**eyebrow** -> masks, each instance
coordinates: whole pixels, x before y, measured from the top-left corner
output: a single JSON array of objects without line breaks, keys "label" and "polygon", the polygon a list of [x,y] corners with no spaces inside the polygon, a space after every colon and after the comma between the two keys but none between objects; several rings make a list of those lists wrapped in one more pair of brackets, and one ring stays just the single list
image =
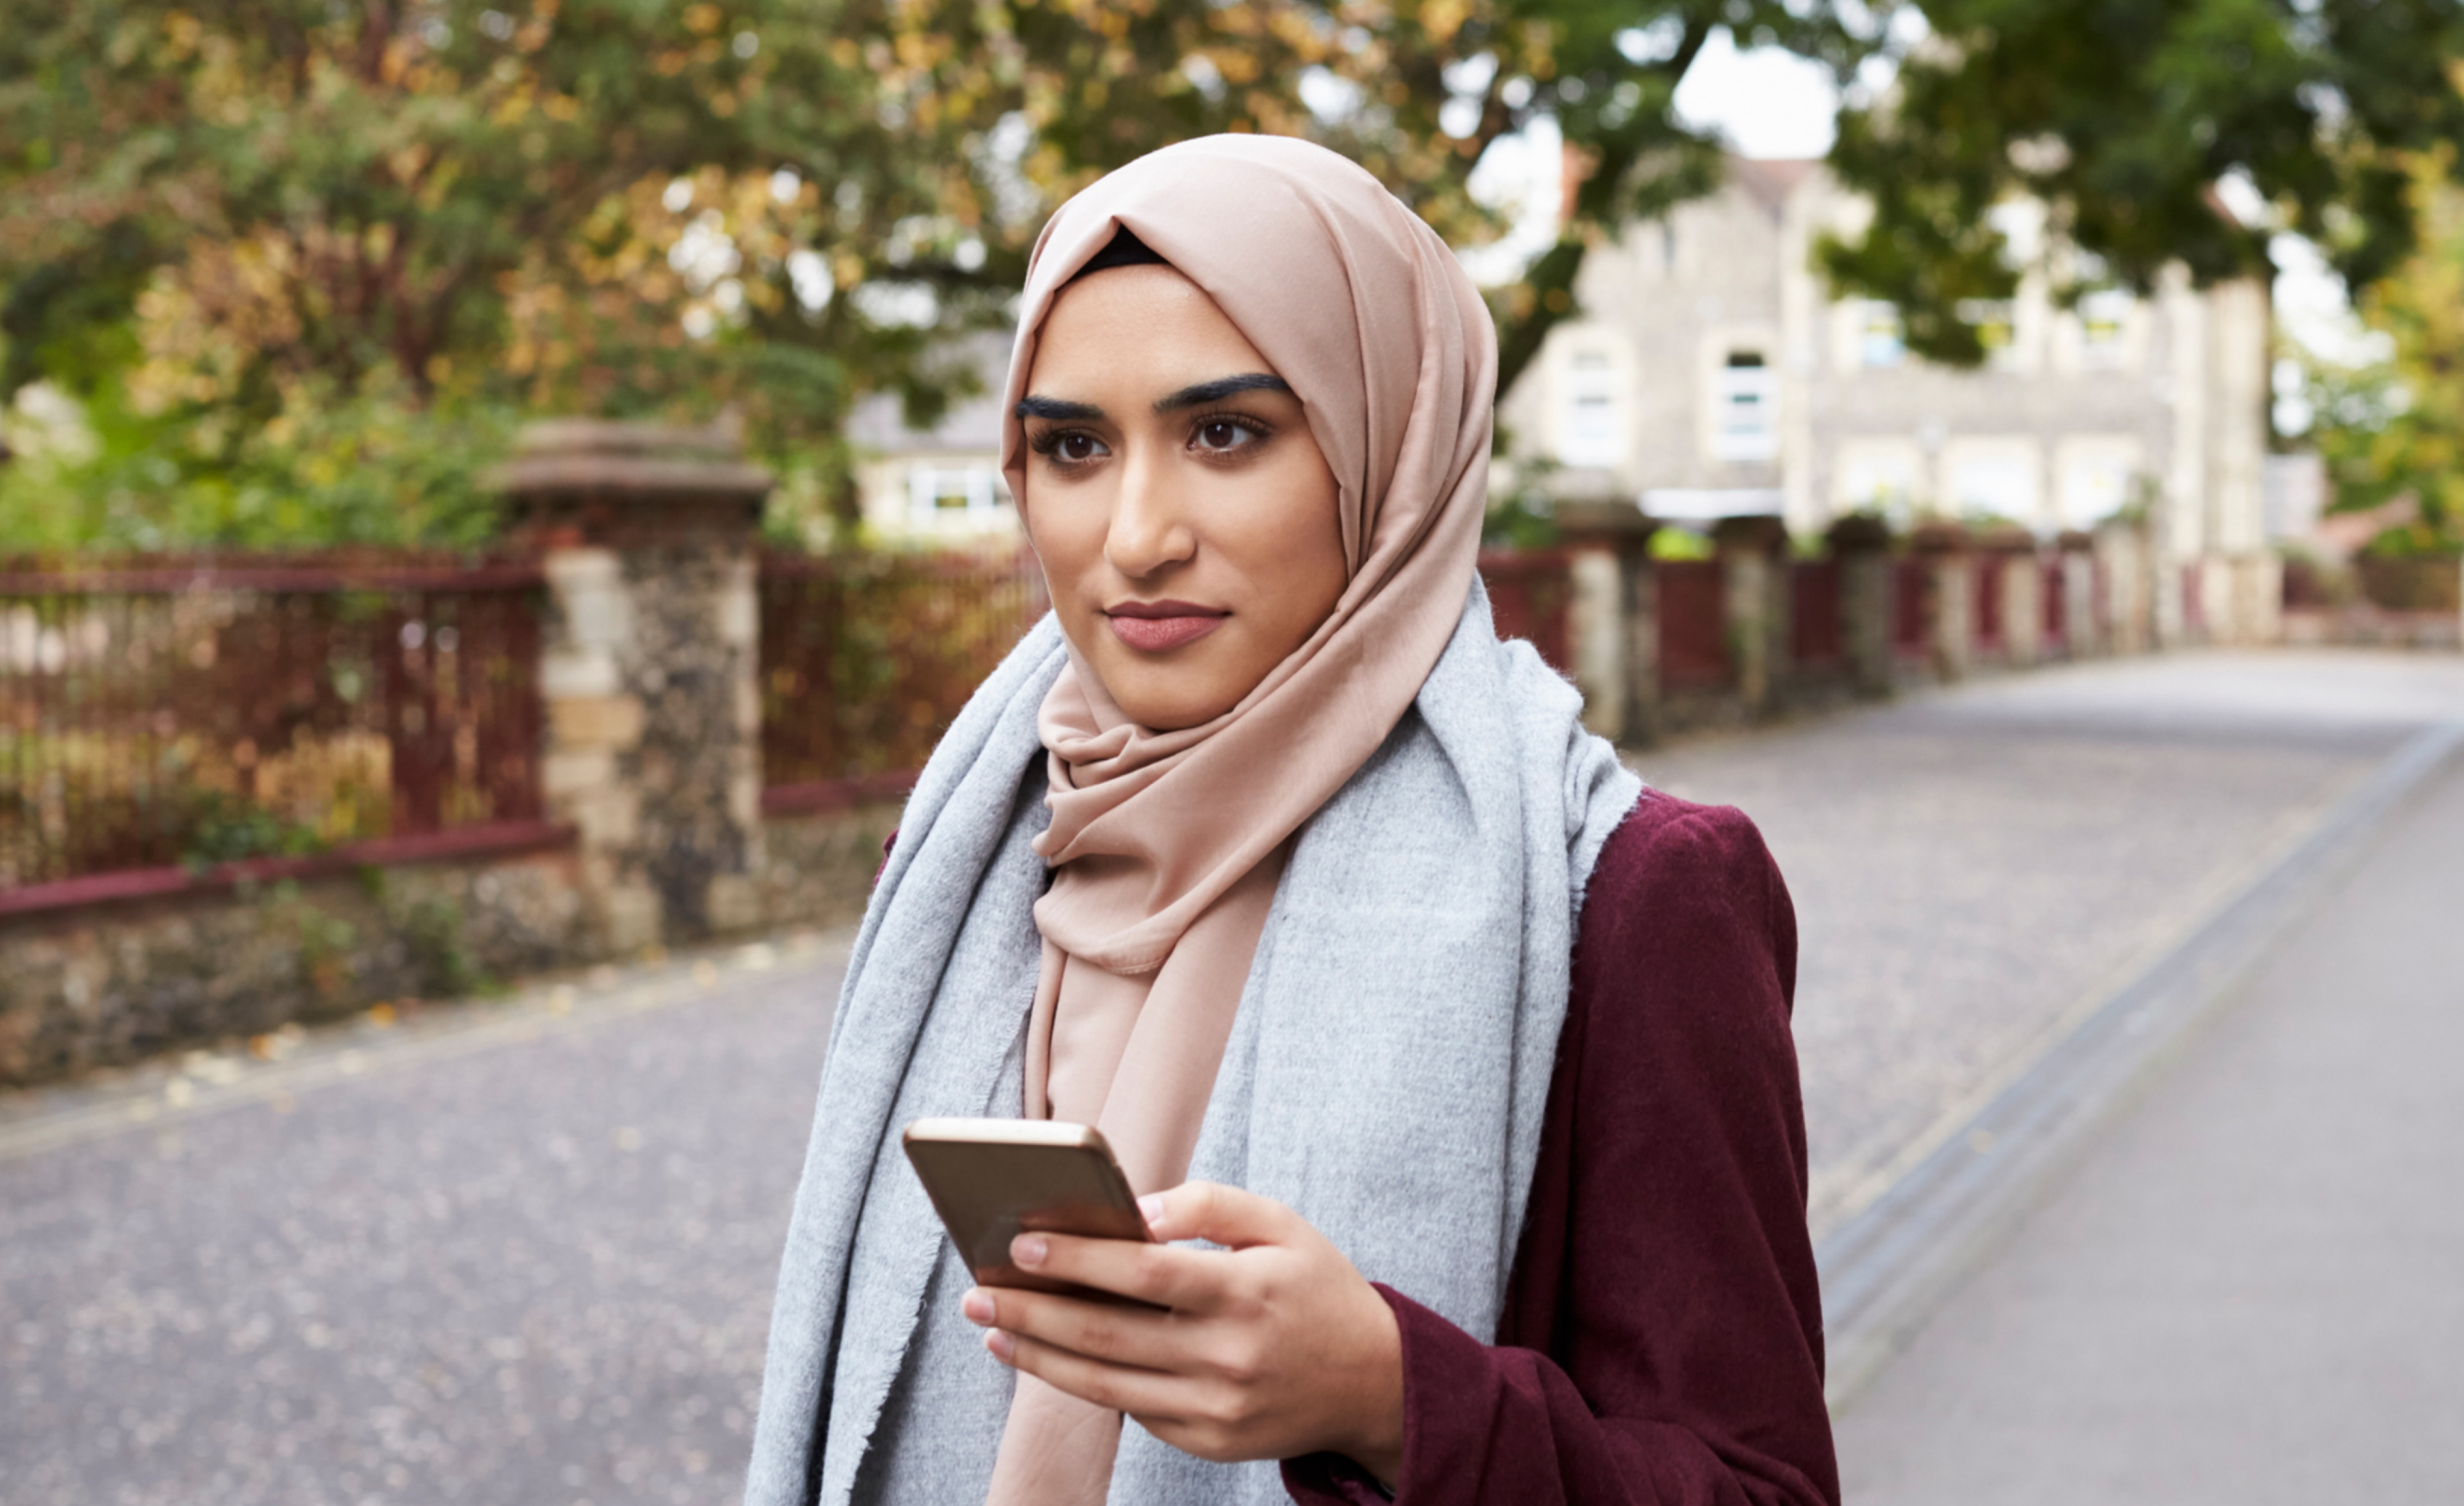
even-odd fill
[{"label": "eyebrow", "polygon": [[[1290,394],[1292,390],[1284,379],[1268,373],[1251,373],[1221,378],[1186,386],[1156,401],[1153,408],[1158,413],[1167,413],[1203,404],[1247,391],[1271,391]],[[1107,417],[1098,405],[1029,394],[1015,406],[1014,418],[1027,420],[1095,422]]]},{"label": "eyebrow", "polygon": [[1155,404],[1155,411],[1164,413],[1199,405],[1247,391],[1271,391],[1290,394],[1292,389],[1282,378],[1266,373],[1254,373],[1228,377],[1187,386],[1157,401]]},{"label": "eyebrow", "polygon": [[1029,395],[1016,405],[1014,416],[1021,420],[1032,418],[1060,421],[1099,421],[1105,417],[1104,411],[1096,405],[1050,398]]}]

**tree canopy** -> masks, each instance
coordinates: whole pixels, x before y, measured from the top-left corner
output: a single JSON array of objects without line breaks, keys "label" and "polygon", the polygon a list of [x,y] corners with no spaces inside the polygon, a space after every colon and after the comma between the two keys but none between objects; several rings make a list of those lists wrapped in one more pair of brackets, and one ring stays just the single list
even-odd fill
[{"label": "tree canopy", "polygon": [[2409,196],[2420,232],[2418,248],[2367,294],[2359,308],[2363,318],[2386,339],[2386,357],[2355,370],[2317,362],[2311,389],[2317,440],[2342,511],[2365,510],[2409,495],[2415,515],[2372,543],[2381,553],[2464,552],[2464,187],[2453,180],[2454,147],[2422,155],[2413,164]]},{"label": "tree canopy", "polygon": [[2068,299],[2102,284],[2146,292],[2176,263],[2199,284],[2271,273],[2267,242],[2279,228],[2309,236],[2358,293],[2399,265],[2414,242],[2416,205],[2407,186],[2411,155],[2464,139],[2464,7],[2455,0],[1914,0],[1925,26],[1886,90],[1843,113],[1831,167],[1875,206],[1862,232],[1831,240],[1819,253],[1836,286],[1898,304],[1910,348],[1940,360],[1972,364],[1985,351],[1962,304],[2009,298],[2021,272],[1991,211],[2023,195],[2050,211],[2044,250],[2056,293]]},{"label": "tree canopy", "polygon": [[956,336],[1004,324],[1035,230],[1061,198],[1110,167],[1175,140],[1220,129],[1302,133],[1358,158],[1458,246],[1501,229],[1471,185],[1489,147],[1547,118],[1568,142],[1573,190],[1560,237],[1494,299],[1508,385],[1573,306],[1576,273],[1593,244],[1718,184],[1723,143],[1676,114],[1676,88],[1718,31],[1824,60],[1845,78],[1897,38],[1924,33],[1888,93],[1847,113],[1834,167],[1877,205],[1871,229],[1824,252],[1837,284],[1901,303],[1914,348],[1952,361],[1978,354],[1959,305],[2015,284],[1990,210],[2014,192],[2037,195],[2087,258],[2065,273],[2145,285],[2175,259],[2211,279],[2264,266],[2264,234],[2215,210],[2219,186],[2240,178],[2365,283],[2404,257],[2413,214],[2397,154],[2457,129],[2455,0],[1914,0],[1899,7],[1790,0],[0,0],[0,402],[38,378],[84,404],[91,448],[0,468],[0,546],[482,538],[491,521],[472,477],[525,413],[737,413],[808,504],[846,496],[845,419],[868,394],[894,394],[919,423],[977,379]]}]

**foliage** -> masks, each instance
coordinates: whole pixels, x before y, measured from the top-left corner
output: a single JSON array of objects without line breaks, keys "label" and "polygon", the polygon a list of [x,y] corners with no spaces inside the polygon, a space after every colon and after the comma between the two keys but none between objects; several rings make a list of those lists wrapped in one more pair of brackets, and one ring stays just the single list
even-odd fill
[{"label": "foliage", "polygon": [[1818,256],[1836,287],[1897,303],[1910,350],[1946,362],[1974,364],[1986,352],[1961,304],[2010,298],[2021,273],[1992,211],[2022,195],[2048,207],[2047,273],[2063,301],[2106,282],[2145,293],[2176,262],[2200,285],[2268,273],[2268,226],[2246,224],[2227,207],[2226,186],[2254,190],[2277,225],[2315,239],[2353,288],[2368,287],[2402,261],[2414,236],[2404,153],[2464,138],[2464,99],[2451,81],[2464,55],[2464,9],[2451,0],[1913,0],[1930,34],[1903,60],[1888,95],[1844,112],[1831,165],[1846,185],[1873,201],[1871,224],[1825,241]]},{"label": "foliage", "polygon": [[1501,494],[1493,494],[1484,522],[1483,544],[1488,547],[1515,549],[1540,549],[1552,547],[1560,541],[1561,532],[1553,516],[1554,499],[1547,481],[1560,467],[1551,458],[1529,458],[1513,464],[1509,482]]},{"label": "foliage", "polygon": [[403,526],[431,539],[474,526],[468,463],[434,475],[385,463],[388,428],[465,461],[517,410],[707,413],[734,403],[767,445],[828,439],[861,390],[901,391],[927,411],[948,386],[929,350],[935,318],[996,317],[1008,285],[972,252],[963,120],[891,118],[881,74],[912,6],[759,0],[672,7],[624,0],[500,0],[334,8],[317,0],[265,0],[187,9],[161,0],[90,0],[41,8],[17,0],[0,32],[0,395],[43,377],[100,407],[104,474],[55,467],[53,484],[87,497],[114,492],[111,459],[147,469],[146,485],[192,492],[145,524],[195,540],[251,535],[252,482],[300,460],[297,490],[324,491],[315,461],[348,475],[372,462],[382,476],[350,500],[307,505],[338,515],[350,537],[372,532],[370,491],[415,492],[431,515]]},{"label": "foliage", "polygon": [[[757,447],[812,469],[843,510],[849,482],[843,420],[864,394],[891,392],[919,424],[977,380],[947,337],[1002,321],[1036,230],[1054,203],[1099,173],[1168,142],[1218,129],[1305,133],[1356,156],[1459,244],[1494,230],[1468,184],[1491,142],[1549,116],[1586,164],[1568,234],[1502,302],[1507,384],[1561,316],[1587,245],[1627,220],[1709,187],[1720,165],[1716,142],[1675,122],[1674,88],[1714,28],[1847,58],[1856,48],[1827,10],[1754,0],[1152,0],[1129,7],[1088,0],[735,0],[672,7],[631,0],[432,0],[337,9],[319,0],[75,0],[52,7],[12,0],[0,53],[0,399],[39,378],[97,406],[101,455],[11,483],[17,541],[199,542],[466,537],[489,526],[473,478],[520,412],[744,414]],[[275,491],[324,491],[324,471],[353,478],[347,500],[269,500]],[[415,434],[441,458],[423,468],[385,438]]]},{"label": "foliage", "polygon": [[2464,189],[2453,179],[2455,147],[2422,155],[2413,165],[2409,203],[2423,228],[2419,249],[2364,298],[2360,311],[2368,326],[2387,337],[2387,358],[2359,370],[2314,362],[2310,389],[2318,442],[2335,491],[2336,511],[2365,511],[2409,495],[2415,502],[2413,520],[2390,529],[2371,544],[2373,554],[2454,553],[2464,549]]},{"label": "foliage", "polygon": [[1265,130],[1311,136],[1358,159],[1459,247],[1495,229],[1470,194],[1470,174],[1492,143],[1545,118],[1554,120],[1580,169],[1562,235],[1496,303],[1501,338],[1500,391],[1510,388],[1555,322],[1573,313],[1572,286],[1590,248],[1626,226],[1717,186],[1723,160],[1720,141],[1676,118],[1675,90],[1713,33],[1726,27],[1742,45],[1781,44],[1849,69],[1869,47],[1843,17],[1866,9],[1803,0],[1346,0],[1315,5],[1255,0],[1159,0],[1134,7],[1066,0],[1009,8],[1021,67],[1018,100],[1038,144],[1025,165],[1032,181],[1058,194],[1167,142],[1211,130]]},{"label": "foliage", "polygon": [[83,445],[50,450],[17,441],[25,454],[0,469],[0,554],[56,554],[81,549],[143,552],[207,542],[252,550],[315,545],[476,546],[495,533],[498,506],[479,473],[508,448],[518,412],[508,403],[454,394],[424,404],[404,401],[391,376],[380,371],[346,395],[321,378],[284,384],[279,407],[260,424],[210,409],[179,415],[140,412],[118,382],[98,382],[79,415],[88,436]]}]

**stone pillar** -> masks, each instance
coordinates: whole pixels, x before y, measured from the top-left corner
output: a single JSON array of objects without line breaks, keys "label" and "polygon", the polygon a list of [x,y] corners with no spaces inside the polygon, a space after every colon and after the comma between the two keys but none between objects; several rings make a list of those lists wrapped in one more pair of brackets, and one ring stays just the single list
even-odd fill
[{"label": "stone pillar", "polygon": [[2148,565],[2145,530],[2138,524],[2115,520],[2098,527],[2094,535],[2096,556],[2105,577],[2105,604],[2104,638],[2111,653],[2138,655],[2153,647],[2154,582]]},{"label": "stone pillar", "polygon": [[1659,731],[1658,622],[1649,541],[1660,525],[1625,502],[1559,502],[1553,516],[1571,555],[1570,568],[1573,588],[1573,620],[1576,680],[1585,696],[1585,724],[1612,741],[1646,741]]},{"label": "stone pillar", "polygon": [[602,948],[616,953],[754,924],[761,849],[756,542],[759,511],[772,478],[745,461],[733,432],[570,419],[532,425],[495,479],[512,505],[515,536],[538,552],[548,585],[540,670],[547,726],[541,782],[550,816],[576,828],[582,884]]},{"label": "stone pillar", "polygon": [[1739,697],[1749,717],[1760,717],[1776,709],[1782,666],[1787,665],[1791,641],[1789,619],[1788,533],[1782,517],[1765,514],[1721,518],[1713,527],[1712,537],[1721,564],[1726,624],[1736,669]]},{"label": "stone pillar", "polygon": [[2043,575],[2034,535],[2014,525],[1992,528],[1976,536],[1975,547],[1986,554],[2000,577],[1999,606],[2002,621],[1998,623],[2006,663],[2016,669],[2035,666],[2043,657]]},{"label": "stone pillar", "polygon": [[2106,653],[2103,624],[2096,621],[2094,542],[2091,535],[2075,530],[2062,533],[2057,540],[2060,569],[2060,586],[2064,599],[2064,622],[2068,655],[2076,660]]},{"label": "stone pillar", "polygon": [[1842,642],[1851,682],[1859,695],[1888,696],[1893,687],[1891,615],[1891,538],[1887,525],[1870,513],[1851,513],[1835,520],[1825,536],[1839,571]]},{"label": "stone pillar", "polygon": [[2282,640],[2283,560],[2272,551],[2259,551],[2245,555],[2236,563],[2237,587],[2240,600],[2235,616],[2246,643],[2256,644],[2275,644]]},{"label": "stone pillar", "polygon": [[1973,638],[1972,576],[1967,529],[1957,523],[1937,521],[1918,525],[1909,535],[1909,550],[1924,562],[1925,634],[1933,671],[1944,682],[1958,681],[1968,673]]}]

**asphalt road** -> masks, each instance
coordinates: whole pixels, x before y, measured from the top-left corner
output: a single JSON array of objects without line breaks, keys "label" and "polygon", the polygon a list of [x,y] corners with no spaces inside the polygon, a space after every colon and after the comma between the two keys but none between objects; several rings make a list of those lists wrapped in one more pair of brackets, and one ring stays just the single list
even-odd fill
[{"label": "asphalt road", "polygon": [[2361,865],[2264,960],[2166,1072],[1838,1421],[1847,1498],[1870,1506],[2101,1502],[2120,1506],[2301,1506],[2323,1501],[2464,1501],[2464,759],[2391,814]]},{"label": "asphalt road", "polygon": [[[313,1032],[283,1061],[213,1052],[101,1081],[0,1099],[0,1498],[18,1504],[727,1502],[737,1495],[773,1278],[838,972],[834,941],[809,938],[374,1024]],[[2400,656],[2200,656],[2065,669],[1928,695],[1817,724],[1638,754],[1645,777],[1684,796],[1738,802],[1760,821],[1796,894],[1805,937],[1798,1024],[1815,1160],[1817,1224],[1847,1217],[1912,1154],[2111,986],[2296,840],[2413,730],[2464,705],[2464,663]]]}]

